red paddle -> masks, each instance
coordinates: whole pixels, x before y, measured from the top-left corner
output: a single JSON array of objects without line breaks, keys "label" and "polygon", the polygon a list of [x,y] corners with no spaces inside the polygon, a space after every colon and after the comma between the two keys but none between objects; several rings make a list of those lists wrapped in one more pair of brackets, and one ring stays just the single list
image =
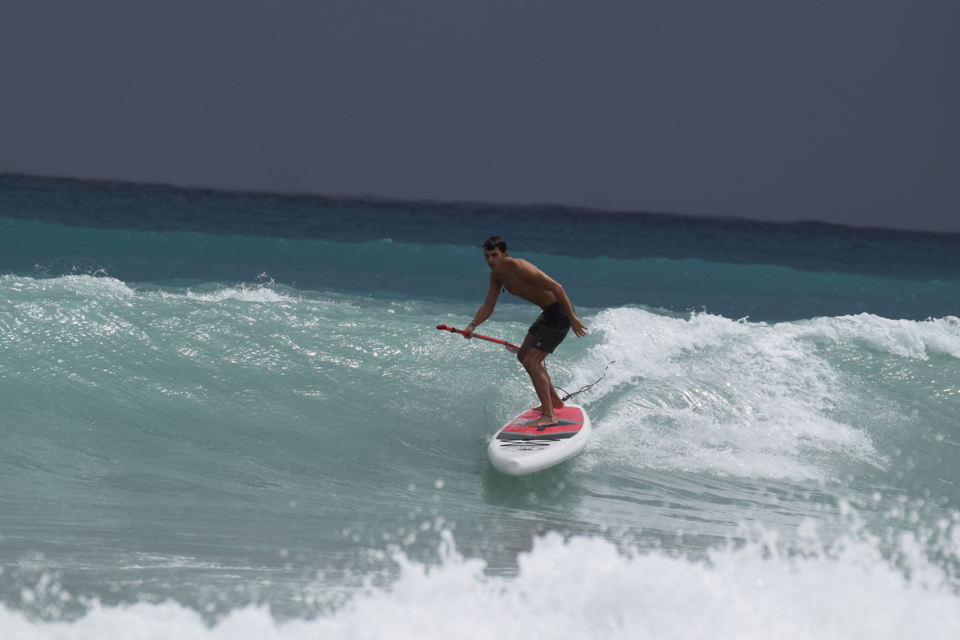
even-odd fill
[{"label": "red paddle", "polygon": [[[515,354],[519,351],[519,347],[505,341],[498,339],[474,333],[472,337],[503,345],[510,352]],[[465,331],[461,330],[441,324],[436,327],[439,330],[444,330],[463,335],[466,335]]]}]

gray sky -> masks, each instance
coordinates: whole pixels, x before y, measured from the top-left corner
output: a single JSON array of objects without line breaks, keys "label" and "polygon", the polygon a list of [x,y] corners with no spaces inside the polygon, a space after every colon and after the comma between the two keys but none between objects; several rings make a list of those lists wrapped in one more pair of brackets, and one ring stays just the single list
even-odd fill
[{"label": "gray sky", "polygon": [[0,172],[151,182],[218,188],[500,203],[556,203],[622,210],[737,216],[773,221],[818,220],[856,225],[960,232],[960,3],[953,1],[624,1],[330,1],[57,1],[0,0]]}]

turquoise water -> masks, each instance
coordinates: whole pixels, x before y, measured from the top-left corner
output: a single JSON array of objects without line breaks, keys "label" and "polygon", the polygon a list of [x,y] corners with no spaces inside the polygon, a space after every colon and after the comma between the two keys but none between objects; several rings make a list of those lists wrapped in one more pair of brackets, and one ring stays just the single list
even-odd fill
[{"label": "turquoise water", "polygon": [[[480,251],[431,226],[431,241],[227,235],[198,230],[95,228],[96,210],[112,202],[80,183],[77,198],[64,199],[60,223],[30,219],[23,195],[5,200],[0,216],[0,567],[0,625],[15,637],[702,637],[706,628],[712,637],[956,637],[960,630],[960,281],[949,258],[924,266],[931,247],[958,242],[951,236],[880,238],[904,264],[899,278],[864,259],[848,260],[844,269],[817,268],[806,232],[775,241],[795,251],[776,264],[744,262],[735,247],[729,258],[588,255],[595,240],[581,235],[579,255],[524,250],[523,229],[510,254],[532,260],[565,285],[591,333],[567,340],[547,362],[555,383],[570,391],[604,378],[578,398],[592,417],[595,435],[583,455],[547,471],[515,479],[495,472],[485,457],[488,439],[506,420],[536,401],[522,367],[500,346],[457,338],[433,327],[469,323],[485,292],[488,272]],[[537,313],[528,305],[505,299],[483,332],[517,343]],[[151,190],[127,186],[137,207]],[[186,209],[199,194],[183,192]]]}]

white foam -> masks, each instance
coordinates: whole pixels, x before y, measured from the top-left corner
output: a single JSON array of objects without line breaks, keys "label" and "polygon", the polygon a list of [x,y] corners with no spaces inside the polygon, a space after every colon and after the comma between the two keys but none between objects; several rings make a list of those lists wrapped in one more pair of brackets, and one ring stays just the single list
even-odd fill
[{"label": "white foam", "polygon": [[[95,298],[112,297],[126,297],[138,295],[135,290],[122,281],[105,275],[70,275],[46,279],[5,275],[0,277],[0,282],[3,286],[20,290],[49,291],[61,290]],[[220,302],[228,300],[263,303],[296,302],[298,298],[283,294],[268,286],[239,285],[231,287],[219,287],[213,290],[200,292],[189,289],[184,293],[162,293],[164,297],[187,299],[204,302]]]},{"label": "white foam", "polygon": [[268,303],[289,302],[296,302],[296,298],[282,294],[267,287],[249,287],[244,285],[235,287],[219,289],[208,293],[197,293],[189,289],[183,298],[205,302],[222,302],[228,300],[235,300],[245,302]]},{"label": "white foam", "polygon": [[602,383],[581,396],[591,413],[595,428],[595,437],[578,463],[581,469],[612,465],[709,473],[741,477],[801,480],[831,480],[855,463],[886,469],[887,462],[877,451],[871,438],[886,427],[897,428],[906,421],[894,398],[887,399],[854,374],[844,373],[843,362],[851,356],[905,359],[904,367],[936,355],[960,358],[960,320],[954,317],[922,321],[892,320],[866,314],[768,325],[698,313],[688,318],[669,317],[633,307],[602,311],[591,322],[591,331],[602,336],[602,343],[592,348],[571,385],[572,389],[593,381],[610,361],[615,360]]},{"label": "white foam", "polygon": [[86,297],[124,297],[136,295],[135,291],[123,282],[117,279],[103,275],[69,275],[52,278],[35,278],[6,275],[0,277],[0,284],[5,288],[9,288],[19,291],[27,290],[34,291],[55,291],[59,290],[80,294]]},{"label": "white foam", "polygon": [[869,314],[850,316],[818,318],[789,325],[781,325],[789,333],[792,329],[794,337],[837,343],[862,343],[875,350],[906,358],[927,359],[930,353],[940,353],[960,358],[960,320],[951,316],[939,319],[930,319],[920,322],[908,320],[892,320]]},{"label": "white foam", "polygon": [[762,478],[804,480],[829,480],[838,460],[864,462],[881,468],[885,466],[863,424],[851,424],[850,416],[868,416],[875,421],[879,409],[859,413],[847,409],[867,401],[824,352],[822,343],[843,340],[880,341],[884,335],[892,342],[889,351],[909,356],[931,348],[950,351],[957,327],[946,320],[904,324],[871,316],[823,319],[802,323],[767,324],[733,320],[701,313],[685,319],[658,315],[641,309],[623,308],[603,311],[592,320],[592,330],[603,335],[603,343],[592,348],[573,387],[586,383],[610,361],[615,360],[604,381],[582,397],[589,407],[602,407],[592,415],[596,429],[594,439],[579,463],[582,468],[612,464]]},{"label": "white foam", "polygon": [[[441,565],[429,566],[411,561],[396,551],[401,574],[392,586],[358,591],[346,605],[314,620],[276,621],[265,607],[250,606],[234,610],[213,627],[207,627],[195,611],[174,603],[142,603],[116,607],[92,606],[81,619],[70,622],[31,622],[20,612],[0,608],[0,623],[5,639],[218,639],[311,638],[470,639],[697,638],[860,639],[897,638],[954,639],[960,634],[960,606],[955,575],[928,560],[914,537],[906,534],[894,555],[902,568],[885,558],[876,539],[854,531],[824,548],[811,521],[800,528],[800,543],[780,544],[775,534],[759,531],[745,546],[714,548],[705,559],[695,560],[658,551],[619,551],[614,543],[599,537],[574,537],[568,540],[553,532],[535,540],[532,551],[518,556],[519,573],[511,578],[485,576],[483,560],[462,558],[455,550],[451,533],[444,532]],[[960,547],[960,526],[945,532],[940,552],[957,560]]]}]

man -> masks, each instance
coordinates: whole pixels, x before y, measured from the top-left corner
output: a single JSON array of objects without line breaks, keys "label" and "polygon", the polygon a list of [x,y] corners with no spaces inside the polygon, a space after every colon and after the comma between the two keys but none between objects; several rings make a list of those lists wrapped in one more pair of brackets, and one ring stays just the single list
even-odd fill
[{"label": "man", "polygon": [[563,403],[554,388],[542,361],[562,342],[571,327],[578,338],[586,335],[587,329],[574,314],[574,309],[562,286],[529,262],[508,256],[506,242],[496,235],[487,240],[483,246],[485,259],[491,270],[490,285],[486,299],[473,320],[465,329],[465,338],[471,338],[475,329],[492,315],[500,294],[503,289],[514,295],[539,306],[543,312],[529,329],[517,355],[530,377],[541,404],[533,410],[541,411],[541,417],[527,426],[546,427],[559,424],[554,409],[563,407]]}]

